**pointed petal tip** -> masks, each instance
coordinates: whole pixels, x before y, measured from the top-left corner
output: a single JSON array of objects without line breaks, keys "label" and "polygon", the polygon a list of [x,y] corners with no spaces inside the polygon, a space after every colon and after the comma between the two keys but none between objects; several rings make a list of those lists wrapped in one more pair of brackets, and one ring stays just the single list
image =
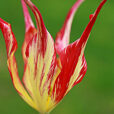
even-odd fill
[{"label": "pointed petal tip", "polygon": [[26,33],[32,26],[34,29],[34,25],[30,16],[28,9],[24,0],[21,0],[21,2],[23,10],[24,15],[25,25]]},{"label": "pointed petal tip", "polygon": [[90,17],[89,15],[90,21],[83,33],[80,39],[80,44],[83,45],[84,44],[85,45],[89,37],[89,36],[94,24],[95,24],[97,18],[99,13],[100,13],[101,10],[107,0],[102,0],[101,2],[94,13],[95,14],[91,14]]},{"label": "pointed petal tip", "polygon": [[33,13],[35,17],[36,21],[37,29],[39,34],[41,35],[42,31],[45,35],[47,32],[47,30],[43,21],[42,15],[41,14],[39,10],[31,1],[32,0],[24,0],[27,5],[29,6]]},{"label": "pointed petal tip", "polygon": [[104,4],[107,0],[103,0]]},{"label": "pointed petal tip", "polygon": [[102,0],[100,4],[102,6],[108,1],[106,0]]},{"label": "pointed petal tip", "polygon": [[72,24],[74,16],[79,7],[83,2],[85,0],[76,0],[76,1],[69,11],[67,15],[63,25],[59,32],[57,33],[56,38],[55,45],[56,51],[59,55],[60,51],[61,51],[66,47],[68,46],[70,40],[70,36]]}]

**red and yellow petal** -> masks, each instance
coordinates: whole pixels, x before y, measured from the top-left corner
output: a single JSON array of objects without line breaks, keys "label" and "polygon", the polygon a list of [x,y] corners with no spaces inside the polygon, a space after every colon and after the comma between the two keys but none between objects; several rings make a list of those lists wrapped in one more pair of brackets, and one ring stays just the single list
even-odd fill
[{"label": "red and yellow petal", "polygon": [[68,13],[63,26],[59,32],[57,34],[55,43],[55,47],[58,54],[66,47],[68,46],[70,38],[70,35],[72,23],[74,16],[78,8],[81,4],[83,1],[84,0],[77,0],[75,4],[73,6]]},{"label": "red and yellow petal", "polygon": [[22,52],[23,58],[25,63],[26,59],[26,55],[25,52],[28,44],[29,42],[33,37],[36,33],[37,32],[36,28],[35,28],[31,18],[29,12],[25,3],[24,0],[21,0],[23,10],[25,23],[25,37],[24,42],[22,48]]},{"label": "red and yellow petal", "polygon": [[11,25],[0,18],[0,27],[1,29],[5,40],[7,53],[8,60],[7,61],[9,71],[11,75],[11,78],[13,82],[13,84],[15,88],[21,97],[31,106],[36,109],[37,109],[37,107],[33,100],[31,98],[26,91],[23,86],[18,76],[17,65],[14,54],[15,54],[15,52],[17,48],[17,43],[14,35],[11,28]]},{"label": "red and yellow petal", "polygon": [[93,26],[100,11],[102,7],[106,1],[107,0],[103,0],[93,15],[92,15],[89,23],[85,29],[80,39],[79,39],[73,43],[69,45],[60,52],[59,54],[61,62],[62,68],[60,73],[56,79],[53,87],[52,94],[52,96],[55,100],[57,104],[69,91],[73,86],[81,81],[85,74],[87,69],[87,65],[84,57],[84,52],[86,45],[88,39]]},{"label": "red and yellow petal", "polygon": [[40,112],[45,112],[49,111],[50,108],[48,104],[49,104],[50,100],[50,94],[49,96],[51,83],[53,77],[56,64],[56,55],[54,46],[54,42],[51,36],[47,30],[45,26],[41,15],[39,11],[33,3],[29,0],[25,0],[25,3],[31,8],[36,20],[37,26],[37,30],[36,34],[34,34],[33,38],[29,41],[28,46],[27,44],[25,55],[26,53],[27,60],[25,64],[25,67],[23,80],[24,84],[26,87],[28,91],[31,95],[33,99],[37,105],[39,108],[40,106]]}]

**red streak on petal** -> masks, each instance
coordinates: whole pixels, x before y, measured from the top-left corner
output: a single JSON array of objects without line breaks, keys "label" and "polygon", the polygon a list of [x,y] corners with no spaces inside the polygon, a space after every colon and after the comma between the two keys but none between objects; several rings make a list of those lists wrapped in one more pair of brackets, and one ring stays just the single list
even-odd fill
[{"label": "red streak on petal", "polygon": [[[13,77],[13,73],[10,68],[12,63],[9,61],[9,67],[8,68],[12,82],[14,87],[21,97],[22,96],[24,95],[15,87],[15,85]],[[22,84],[18,76],[17,66],[16,61],[15,57],[13,55],[13,64],[15,67],[15,71],[17,76],[16,78],[18,79],[18,84],[19,82],[21,86]],[[16,65],[16,66],[15,66],[15,65]]]},{"label": "red streak on petal", "polygon": [[[16,90],[22,97],[25,97],[22,92],[19,88],[23,89],[23,86],[19,78],[18,73],[16,60],[14,54],[17,48],[17,42],[11,28],[11,25],[0,18],[0,27],[1,29],[5,40],[7,53],[8,60],[7,61],[8,65],[8,69],[10,73],[11,79]],[[17,81],[19,86],[16,86],[15,80]]]},{"label": "red streak on petal", "polygon": [[[11,25],[0,18],[0,28],[1,28],[5,41],[6,44],[7,55],[9,57],[14,50],[16,51],[17,48],[17,42],[11,28]],[[9,50],[10,47],[12,48]],[[10,46],[12,44],[12,46]],[[11,51],[9,52],[9,51]]]},{"label": "red streak on petal", "polygon": [[41,41],[41,45],[42,47],[41,48],[43,57],[45,54],[45,53],[47,45],[47,35],[48,33],[45,26],[40,12],[34,4],[29,0],[25,0],[25,4],[26,2],[31,9],[35,17],[37,25],[37,36]]},{"label": "red streak on petal", "polygon": [[[102,7],[106,1],[107,0],[103,0],[98,7],[90,21],[83,33],[80,39],[77,41],[68,46],[59,53],[62,65],[62,69],[61,72],[57,78],[55,82],[55,84],[52,92],[56,102],[58,103],[64,96],[65,95],[68,88],[68,86],[70,79],[73,74],[78,62],[80,54],[81,54],[82,49],[85,49],[86,44],[91,31],[93,26],[100,11]],[[80,82],[84,76],[86,72],[87,68],[86,62],[84,58],[82,57],[83,62],[81,63],[85,65],[84,66],[80,72],[80,74],[76,80],[76,83],[75,81],[74,85]]]},{"label": "red streak on petal", "polygon": [[24,61],[25,64],[26,58],[26,53],[25,55],[26,48],[29,42],[33,37],[36,33],[37,31],[33,24],[32,20],[30,16],[29,12],[25,3],[24,0],[21,0],[22,5],[23,9],[25,23],[25,27],[26,33],[25,34],[25,38],[22,48],[22,53]]},{"label": "red streak on petal", "polygon": [[83,68],[81,70],[79,75],[77,79],[73,85],[73,87],[77,84],[81,82],[86,73],[87,69],[87,64],[84,56],[83,54],[82,61]]}]

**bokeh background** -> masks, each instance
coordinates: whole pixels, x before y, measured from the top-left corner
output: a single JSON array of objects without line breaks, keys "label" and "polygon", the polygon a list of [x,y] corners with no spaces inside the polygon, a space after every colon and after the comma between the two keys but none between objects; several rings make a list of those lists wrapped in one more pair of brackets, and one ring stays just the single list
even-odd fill
[{"label": "bokeh background", "polygon": [[[87,45],[85,52],[85,56],[87,61],[88,67],[87,73],[81,83],[77,85],[67,94],[63,100],[50,114],[114,114],[114,0],[107,0],[107,2],[101,11],[93,28],[89,39]],[[8,71],[7,64],[7,58],[5,44],[1,31],[0,32],[0,114],[38,114],[38,112],[33,109],[26,104],[20,97],[17,93],[14,88]],[[21,79],[23,75],[23,67],[24,67],[22,58],[21,51],[22,44],[24,40],[24,21],[22,9],[20,0],[0,0],[0,17],[10,23],[11,23],[13,31],[15,34],[18,43],[18,47],[17,51],[15,55],[17,60],[19,74]],[[51,34],[55,39],[56,34],[62,26],[66,15],[69,10],[76,0],[32,0],[36,5],[39,9],[43,17],[46,27]],[[73,22],[71,34],[71,38],[70,42],[74,41],[81,36],[82,33],[89,21],[89,14],[93,13],[99,4],[101,0],[86,0],[81,6],[76,14]],[[34,21],[34,17],[32,14],[33,19]]]}]

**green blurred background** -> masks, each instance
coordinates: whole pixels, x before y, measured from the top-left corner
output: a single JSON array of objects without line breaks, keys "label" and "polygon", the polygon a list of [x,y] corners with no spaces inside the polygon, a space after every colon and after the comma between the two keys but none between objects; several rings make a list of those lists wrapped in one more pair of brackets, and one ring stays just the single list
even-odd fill
[{"label": "green blurred background", "polygon": [[[81,83],[75,86],[63,100],[50,114],[114,114],[114,59],[114,43],[113,45],[114,39],[114,0],[108,0],[103,8],[100,13],[89,38],[85,52],[85,56],[87,61],[88,67],[87,73]],[[20,97],[15,90],[12,83],[8,70],[7,65],[7,61],[5,43],[1,31],[0,32],[0,114],[37,114],[37,112],[26,104]],[[18,44],[18,48],[16,53],[16,57],[18,65],[18,69],[20,77],[22,80],[23,71],[23,67],[24,67],[22,58],[21,51],[22,44],[24,40],[24,21],[22,9],[20,0],[0,0],[0,17],[10,23],[11,23],[13,31],[16,37]],[[69,9],[74,4],[76,0],[32,0],[36,5],[39,9],[43,17],[46,27],[51,34],[55,39],[56,34],[62,26],[66,15]],[[76,39],[80,37],[82,33],[89,21],[89,14],[93,13],[99,4],[101,0],[86,0],[81,6],[75,16],[72,27],[71,36],[71,42],[75,41]],[[34,18],[32,14],[33,20]]]}]

